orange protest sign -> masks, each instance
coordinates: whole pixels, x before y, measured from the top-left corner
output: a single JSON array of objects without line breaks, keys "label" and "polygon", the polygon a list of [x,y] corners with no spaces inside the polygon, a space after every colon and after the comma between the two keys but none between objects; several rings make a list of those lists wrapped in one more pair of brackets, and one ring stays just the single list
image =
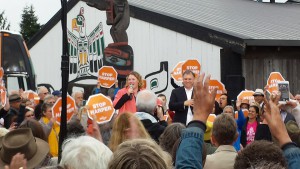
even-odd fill
[{"label": "orange protest sign", "polygon": [[198,60],[194,59],[192,60],[187,60],[182,66],[182,73],[183,73],[187,70],[191,70],[194,74],[195,72],[196,77],[200,74],[201,66]]},{"label": "orange protest sign", "polygon": [[267,83],[268,88],[267,90],[270,94],[275,91],[278,91],[278,82],[281,81],[285,81],[285,80],[280,73],[281,72],[272,72],[269,76]]},{"label": "orange protest sign", "polygon": [[102,66],[98,71],[98,80],[100,83],[101,87],[108,88],[112,87],[115,83],[115,82],[117,79],[117,73],[115,69],[111,66]]},{"label": "orange protest sign", "polygon": [[7,93],[4,87],[2,86],[0,86],[0,90],[1,100],[1,104],[3,107],[6,103],[7,99]]},{"label": "orange protest sign", "polygon": [[[245,118],[248,117],[249,110],[245,109],[242,110]],[[235,111],[235,119],[238,119],[238,111]]]},{"label": "orange protest sign", "polygon": [[171,73],[171,76],[175,81],[180,82],[182,81],[182,66],[184,62],[185,61],[180,61],[182,62],[177,63],[175,67],[173,69]]},{"label": "orange protest sign", "polygon": [[40,98],[39,97],[37,93],[31,90],[24,91],[25,95],[26,93],[27,99],[28,99],[36,105],[40,104],[39,103]]},{"label": "orange protest sign", "polygon": [[0,67],[0,79],[2,79],[4,75],[4,71],[2,67]]},{"label": "orange protest sign", "polygon": [[217,80],[213,79],[212,78],[209,82],[209,90],[210,92],[214,90],[216,87],[217,91],[216,98],[214,99],[218,100],[219,100],[219,99],[225,88],[224,84],[221,82]]},{"label": "orange protest sign", "polygon": [[142,88],[145,89],[146,89],[147,85],[147,83],[145,79],[141,80],[143,81],[143,85]]},{"label": "orange protest sign", "polygon": [[255,102],[253,94],[254,94],[254,91],[250,90],[243,90],[245,91],[241,91],[237,97],[238,98],[236,99],[241,101],[245,99],[249,100],[249,102],[250,104],[254,102]]},{"label": "orange protest sign", "polygon": [[207,121],[208,121],[213,123],[216,117],[216,115],[214,114],[209,114]]},{"label": "orange protest sign", "polygon": [[[59,125],[61,121],[62,102],[62,98],[59,98],[55,103],[52,108],[52,116],[56,118],[56,121]],[[75,101],[72,97],[68,95],[67,98],[67,122],[70,121],[72,116],[73,116],[75,109]]]},{"label": "orange protest sign", "polygon": [[113,116],[115,110],[114,109],[112,101],[107,97],[102,94],[98,94],[96,95],[91,95],[88,100],[87,102],[88,110],[88,115],[90,119],[93,119],[94,115],[96,116],[96,120],[98,124],[109,122]]}]

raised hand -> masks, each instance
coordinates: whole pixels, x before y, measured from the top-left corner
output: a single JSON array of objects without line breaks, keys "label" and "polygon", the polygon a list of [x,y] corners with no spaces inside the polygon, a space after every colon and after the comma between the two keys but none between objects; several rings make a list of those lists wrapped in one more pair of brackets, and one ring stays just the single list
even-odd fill
[{"label": "raised hand", "polygon": [[236,102],[236,107],[238,111],[240,110],[241,102],[240,98],[239,100],[238,98]]},{"label": "raised hand", "polygon": [[[202,74],[195,80],[194,87],[194,104],[193,111],[194,113],[193,120],[199,120],[205,123],[210,113],[212,112],[215,100],[216,93],[217,89],[214,89],[210,94],[208,86],[209,87],[210,76],[209,74],[206,78],[204,73],[200,73]],[[204,78],[205,76],[205,80]]]},{"label": "raised hand", "polygon": [[265,105],[265,113],[264,115],[267,121],[271,132],[274,137],[278,139],[280,146],[281,146],[287,143],[291,142],[291,140],[287,132],[284,122],[283,122],[281,117],[280,112],[278,105],[278,102],[280,98],[280,93],[272,93],[270,96],[270,100],[268,101],[265,97],[264,101]]},{"label": "raised hand", "polygon": [[24,156],[24,154],[16,153],[18,154],[14,155],[11,161],[10,166],[7,166],[6,164],[5,169],[27,169],[27,161]]}]

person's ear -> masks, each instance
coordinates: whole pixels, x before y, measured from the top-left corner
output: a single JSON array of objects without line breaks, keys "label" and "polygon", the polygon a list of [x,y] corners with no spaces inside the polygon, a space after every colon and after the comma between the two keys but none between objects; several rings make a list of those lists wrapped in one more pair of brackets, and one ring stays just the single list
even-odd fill
[{"label": "person's ear", "polygon": [[212,134],[211,137],[211,144],[215,146],[218,146],[218,144],[214,136]]}]

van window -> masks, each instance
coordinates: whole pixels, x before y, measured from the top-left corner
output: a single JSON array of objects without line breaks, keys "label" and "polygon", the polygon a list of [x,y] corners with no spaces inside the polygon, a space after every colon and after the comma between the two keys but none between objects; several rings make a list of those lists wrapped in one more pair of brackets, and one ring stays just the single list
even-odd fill
[{"label": "van window", "polygon": [[2,45],[3,52],[2,56],[3,56],[2,60],[3,66],[2,64],[3,69],[7,72],[26,72],[25,63],[24,57],[25,59],[24,53],[23,53],[19,43],[18,42],[15,38],[9,36],[7,37],[4,36]]},{"label": "van window", "polygon": [[13,90],[17,90],[18,91],[21,87],[24,91],[27,90],[28,90],[27,81],[26,83],[26,78],[21,76],[17,77],[13,76],[11,77],[7,77],[7,91],[9,92]]}]

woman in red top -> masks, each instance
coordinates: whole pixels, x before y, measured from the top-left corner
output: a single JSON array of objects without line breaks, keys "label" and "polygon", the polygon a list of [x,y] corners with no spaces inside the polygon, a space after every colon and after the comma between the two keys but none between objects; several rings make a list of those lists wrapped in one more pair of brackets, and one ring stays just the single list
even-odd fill
[{"label": "woman in red top", "polygon": [[136,97],[138,92],[142,89],[143,83],[141,75],[137,72],[133,71],[126,77],[126,84],[125,88],[119,90],[114,99],[113,104],[115,109],[119,109],[119,113],[128,112],[136,113]]}]

